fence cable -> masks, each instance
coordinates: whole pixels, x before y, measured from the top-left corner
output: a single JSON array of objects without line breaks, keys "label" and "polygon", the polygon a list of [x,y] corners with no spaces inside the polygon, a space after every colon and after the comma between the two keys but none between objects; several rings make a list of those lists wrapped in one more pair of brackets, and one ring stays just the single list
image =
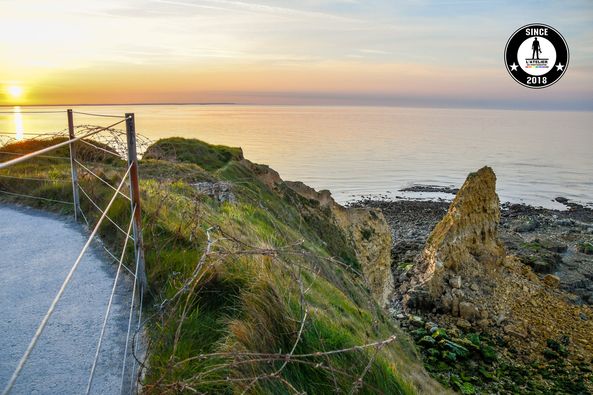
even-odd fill
[{"label": "fence cable", "polygon": [[[71,158],[64,156],[56,156],[40,155],[35,156],[39,158],[58,159],[63,159],[68,160]],[[0,151],[0,154],[11,155],[20,156],[18,155],[23,155],[23,153],[12,152],[4,151]]]},{"label": "fence cable", "polygon": [[138,378],[135,377],[136,363],[136,355],[135,357],[136,350],[136,346],[138,341],[138,337],[136,335],[140,330],[142,314],[143,306],[143,292],[140,292],[140,300],[138,312],[138,318],[137,322],[136,331],[132,339],[132,354],[134,357],[130,377],[131,375],[130,384],[130,393],[132,393],[134,386],[134,380]]},{"label": "fence cable", "polygon": [[[112,289],[107,306],[98,342],[87,385],[85,394],[89,394],[91,389],[96,367],[100,352],[105,331],[111,308],[119,277],[122,267],[129,239],[130,238],[126,237],[124,243],[121,255],[119,259],[119,264],[113,284]],[[131,216],[127,231],[127,236],[129,236],[131,232],[134,219],[134,214],[136,210],[136,206],[135,205]]]},{"label": "fence cable", "polygon": [[53,133],[47,133],[27,132],[0,132],[0,135],[6,135],[11,136],[22,135],[43,136],[52,136],[61,137],[63,136],[58,133],[62,133],[63,132]]},{"label": "fence cable", "polygon": [[[80,184],[78,186],[80,190],[94,207],[100,212],[103,214],[104,212],[93,200],[89,195],[82,187]],[[128,237],[133,240],[133,237],[127,234],[126,233],[117,223],[108,216],[106,216],[106,219],[112,223],[118,230]],[[115,193],[115,197],[119,194]]]},{"label": "fence cable", "polygon": [[120,155],[118,153],[110,151],[106,149],[100,147],[85,140],[81,140],[79,141],[90,146],[98,150],[102,151],[106,153],[114,156],[120,159],[122,159]]},{"label": "fence cable", "polygon": [[0,169],[5,168],[11,166],[45,153],[50,152],[56,149],[70,144],[81,139],[86,138],[103,131],[111,128],[117,125],[126,121],[126,118],[111,125],[97,129],[86,134],[82,136],[76,137],[65,141],[51,146],[22,156],[11,160],[6,162],[0,163]]},{"label": "fence cable", "polygon": [[83,115],[101,117],[120,118],[125,118],[125,116],[118,115],[102,114],[92,113],[77,111],[72,111],[73,114],[78,114]]},{"label": "fence cable", "polygon": [[126,361],[128,347],[132,323],[133,313],[137,283],[138,271],[140,254],[137,254],[136,262],[135,273],[133,284],[132,296],[129,315],[127,332],[125,345],[122,366],[121,381],[119,394],[123,393],[123,389],[125,377]]},{"label": "fence cable", "polygon": [[[115,191],[116,188],[113,186],[108,182],[101,177],[99,176],[79,161],[75,159],[74,161],[86,171],[95,177],[110,188]],[[120,195],[125,198],[129,201],[131,201],[131,198],[120,191]]]},{"label": "fence cable", "polygon": [[[27,348],[24,354],[20,360],[7,385],[1,395],[8,395],[15,383],[19,375],[48,322],[72,277],[79,265],[84,254],[90,245],[94,237],[97,233],[110,208],[116,200],[117,194],[113,194],[111,199],[86,242],[75,262],[68,273],[58,292],[54,298],[48,310],[42,320]],[[118,191],[123,187],[133,164],[130,164],[118,187]]]},{"label": "fence cable", "polygon": [[46,198],[35,196],[23,194],[16,193],[3,190],[0,190],[0,193],[2,193],[19,197],[23,197],[27,198],[40,200],[69,205],[73,205],[73,203],[55,199]]},{"label": "fence cable", "polygon": [[64,110],[44,110],[46,111],[38,110],[20,111],[16,111],[12,110],[14,111],[0,111],[0,114],[39,114],[60,113],[66,113],[66,111]]},{"label": "fence cable", "polygon": [[79,207],[79,212],[82,216],[88,228],[89,226],[90,228],[90,224],[87,218],[82,209],[82,208]]},{"label": "fence cable", "polygon": [[15,179],[31,181],[36,181],[57,182],[64,182],[71,181],[68,179],[62,179],[58,178],[54,179],[46,178],[23,177],[7,175],[0,174],[0,177],[3,178]]},{"label": "fence cable", "polygon": [[[103,245],[102,246],[103,248],[106,253],[116,262],[120,261],[119,260],[112,252]],[[123,268],[132,276],[134,276],[134,272],[124,264],[122,263]]]}]

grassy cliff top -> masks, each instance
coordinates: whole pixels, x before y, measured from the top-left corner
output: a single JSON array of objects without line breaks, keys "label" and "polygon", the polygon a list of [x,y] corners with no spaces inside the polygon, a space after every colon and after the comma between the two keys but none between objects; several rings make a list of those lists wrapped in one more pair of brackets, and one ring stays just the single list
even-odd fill
[{"label": "grassy cliff top", "polygon": [[[146,262],[150,287],[147,298],[146,325],[149,347],[143,391],[147,393],[301,393],[320,394],[341,392],[376,394],[443,393],[443,389],[426,374],[411,342],[391,321],[372,298],[365,279],[361,276],[353,249],[329,210],[289,189],[272,169],[244,160],[240,149],[210,145],[197,140],[176,138],[161,140],[149,147],[140,165]],[[33,162],[0,174],[52,176],[53,182],[20,182],[0,177],[0,190],[71,200],[68,162],[40,158]],[[125,168],[125,162],[108,164],[98,160],[87,165],[114,185]],[[111,195],[111,190],[83,174],[81,184],[103,206]],[[121,198],[110,211],[110,216],[123,227],[129,219],[129,202]],[[115,251],[121,249],[122,241],[108,222],[100,229],[103,241]],[[0,201],[14,200],[68,213],[69,209],[53,203],[0,194]],[[87,201],[83,200],[84,213],[97,212]]]},{"label": "grassy cliff top", "polygon": [[191,140],[177,137],[162,139],[149,147],[144,154],[143,159],[153,159],[166,160],[172,162],[183,162],[196,164],[206,170],[211,171],[220,169],[231,161],[237,161],[243,159],[243,153],[241,148],[213,145],[195,139]]}]

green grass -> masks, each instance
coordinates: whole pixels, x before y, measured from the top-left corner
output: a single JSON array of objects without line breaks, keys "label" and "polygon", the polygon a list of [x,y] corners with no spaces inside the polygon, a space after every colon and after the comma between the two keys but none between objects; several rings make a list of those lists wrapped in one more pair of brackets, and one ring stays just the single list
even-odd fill
[{"label": "green grass", "polygon": [[[144,393],[225,393],[288,394],[295,390],[315,394],[348,392],[362,375],[360,393],[409,394],[419,392],[440,392],[441,388],[426,375],[412,342],[386,316],[373,300],[362,278],[349,268],[359,268],[353,249],[327,212],[281,185],[271,188],[259,179],[257,173],[267,169],[246,164],[239,149],[215,146],[194,140],[165,139],[153,145],[140,167],[146,265],[150,291],[146,299],[148,322],[146,329],[149,346],[149,356],[144,384]],[[200,193],[191,186],[191,182],[220,180],[232,183],[237,203],[223,203]],[[69,182],[60,182],[34,189],[31,185],[0,180],[1,187],[69,200],[72,192]],[[69,178],[69,165],[48,161],[11,169],[16,174],[41,174],[48,169],[57,178]],[[82,179],[81,183],[103,207],[111,195],[111,190],[91,179]],[[108,213],[124,229],[128,224],[130,211],[129,202],[121,198]],[[117,252],[122,240],[114,226],[108,223],[101,228],[101,236],[105,244]],[[90,164],[112,182],[116,182],[126,165],[95,163]],[[286,354],[295,346],[294,355],[322,353],[289,361],[253,357],[248,353]],[[67,207],[16,199],[39,207],[71,214]],[[390,338],[394,333],[397,338],[380,349],[355,347]],[[208,233],[212,242],[212,253],[204,258]],[[94,209],[83,200],[83,211],[91,214]],[[350,351],[323,355],[325,351],[345,349]],[[305,308],[308,313],[301,332],[301,322]],[[175,162],[162,160],[175,152]],[[328,257],[338,257],[344,265],[337,264]],[[159,151],[159,159],[150,158]],[[0,196],[3,201],[15,199]],[[195,275],[195,281],[187,283]]]},{"label": "green grass", "polygon": [[171,161],[192,163],[200,166],[209,171],[215,170],[222,167],[232,160],[239,160],[243,158],[242,150],[240,148],[212,145],[196,140],[190,140],[174,137],[165,139],[159,140],[158,144],[151,145],[146,151],[144,155],[144,159],[163,159]]}]

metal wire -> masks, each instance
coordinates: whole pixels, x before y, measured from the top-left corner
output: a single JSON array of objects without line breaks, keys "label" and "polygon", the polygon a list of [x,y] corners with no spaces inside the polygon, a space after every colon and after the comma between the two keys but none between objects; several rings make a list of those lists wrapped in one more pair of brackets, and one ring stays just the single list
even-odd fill
[{"label": "metal wire", "polygon": [[[71,158],[64,156],[56,156],[40,155],[35,156],[39,158],[59,159],[65,159],[69,160]],[[20,156],[18,155],[23,155],[22,153],[10,152],[4,151],[0,151],[0,154],[13,155]]]},{"label": "metal wire", "polygon": [[[116,262],[118,262],[118,258],[108,249],[103,245],[102,246],[103,248],[106,253]],[[134,272],[130,269],[124,264],[121,265],[127,270],[130,275],[134,276]]]},{"label": "metal wire", "polygon": [[90,226],[90,224],[82,209],[79,206],[79,212],[82,216],[87,226]]},{"label": "metal wire", "polygon": [[50,136],[54,135],[59,136],[59,134],[57,133],[45,133],[27,132],[0,132],[0,135],[5,135],[16,136],[17,134],[21,135],[25,135],[44,136]]},{"label": "metal wire", "polygon": [[[80,190],[86,197],[94,207],[102,213],[103,213],[103,211],[93,200],[79,184],[78,186]],[[108,216],[106,218],[121,232],[125,235],[126,233],[121,227]],[[127,237],[129,237],[133,240],[132,236],[127,235]],[[115,193],[116,197],[119,194]]]},{"label": "metal wire", "polygon": [[[103,213],[86,242],[79,255],[66,277],[35,333],[24,354],[18,364],[2,394],[7,395],[11,390],[37,342],[55,309],[73,275],[80,263],[84,254],[90,245],[100,226],[114,202],[118,194],[114,194],[106,207]],[[117,188],[121,189],[132,167],[131,163]]]},{"label": "metal wire", "polygon": [[96,145],[91,143],[84,140],[80,140],[81,142],[90,146],[96,149],[100,150],[104,152],[112,155],[118,158],[122,159],[121,157],[118,153],[107,150]]},{"label": "metal wire", "polygon": [[73,203],[64,201],[46,198],[29,195],[16,193],[3,190],[0,190],[0,193],[21,197],[46,201],[58,203],[69,205],[73,205]]},{"label": "metal wire", "polygon": [[[141,289],[140,296],[140,302],[138,312],[138,318],[137,322],[136,333],[138,333],[140,329],[142,315],[143,303],[143,297],[144,291],[143,293]],[[134,387],[134,383],[136,366],[136,358],[134,357],[130,377],[131,375],[130,382],[130,393],[132,393]],[[137,337],[138,336],[134,335],[132,340],[133,342],[132,351],[133,356],[135,353],[137,342]]]},{"label": "metal wire", "polygon": [[137,284],[138,271],[140,254],[137,254],[136,261],[135,275],[133,284],[132,297],[129,316],[125,347],[124,349],[124,353],[122,365],[122,373],[120,389],[119,393],[122,394],[124,384],[125,376],[126,360],[129,341],[132,321],[135,296]]},{"label": "metal wire", "polygon": [[16,111],[12,110],[14,111],[0,111],[0,114],[39,114],[58,113],[66,113],[66,111],[64,110],[55,110],[49,111],[51,110],[43,111],[40,110],[36,111]]},{"label": "metal wire", "polygon": [[72,111],[72,113],[76,114],[92,116],[101,117],[120,118],[125,118],[125,116],[118,115],[100,114],[94,113],[90,113],[78,111]]},{"label": "metal wire", "polygon": [[[37,343],[80,263],[105,218],[126,236],[119,260],[104,246],[105,251],[119,264],[107,306],[86,390],[86,395],[90,392],[109,318],[118,281],[123,268],[133,275],[133,287],[125,346],[122,365],[122,373],[120,391],[124,388],[126,365],[134,308],[139,307],[138,320],[136,331],[139,331],[142,317],[143,299],[142,291],[143,287],[138,281],[140,253],[136,257],[136,266],[134,272],[123,263],[129,241],[134,239],[131,232],[137,207],[133,207],[127,233],[107,215],[119,194],[130,201],[130,197],[122,193],[121,189],[129,175],[133,164],[129,165],[117,188],[112,185],[77,160],[73,161],[110,188],[115,192],[103,211],[79,184],[79,189],[91,203],[101,214],[90,235],[71,268],[43,318],[11,377],[2,394],[6,395],[11,391]],[[84,139],[106,130],[110,131],[114,137],[116,132],[110,129],[128,120],[127,116],[120,116],[72,111],[77,114],[100,117],[121,118],[121,120],[106,127],[86,127],[86,133],[78,137],[69,138],[66,134],[66,140],[53,145],[27,154],[0,151],[0,154],[14,155],[19,157],[5,162],[0,162],[0,170],[33,158],[72,159],[68,157],[42,155],[56,149],[79,141],[94,148],[122,159],[122,155],[100,147]],[[74,203],[0,190],[1,193],[17,196],[71,205]],[[65,180],[53,180],[44,178],[22,177],[7,175],[0,175],[5,178],[52,182],[67,181]],[[0,111],[1,114],[65,113],[61,111],[16,111],[6,112]],[[59,136],[52,133],[28,133],[22,132],[18,135],[34,135],[33,139],[45,136]],[[136,369],[136,359],[131,366],[130,391],[134,388],[134,373]],[[141,292],[139,306],[135,303],[137,291]],[[135,337],[132,341],[132,353],[136,347],[138,343]],[[89,221],[80,208],[80,213],[89,226]],[[0,133],[0,137],[4,135],[13,136],[17,133]],[[12,143],[13,138],[2,138]]]},{"label": "metal wire", "polygon": [[[105,180],[93,172],[88,168],[77,160],[73,160],[86,171],[98,179],[103,183],[108,186],[115,191],[115,187],[114,187]],[[127,199],[127,200],[131,201],[130,197],[120,192],[120,195]]]},{"label": "metal wire", "polygon": [[29,159],[41,154],[43,154],[82,139],[93,135],[105,130],[109,129],[121,123],[125,122],[126,119],[123,119],[109,126],[97,129],[82,136],[67,140],[61,143],[56,144],[34,152],[30,153],[6,162],[0,163],[0,169],[5,168]]},{"label": "metal wire", "polygon": [[62,182],[71,181],[68,179],[56,179],[40,178],[26,177],[22,177],[7,175],[1,175],[0,173],[0,177],[5,178],[14,179],[25,180],[36,181],[57,182]]},{"label": "metal wire", "polygon": [[[130,238],[126,237],[123,246],[121,255],[119,259],[119,263],[112,289],[107,306],[98,342],[93,362],[91,369],[90,374],[85,393],[88,395],[91,389],[97,363],[99,356],[104,335],[112,304],[123,262],[129,239]],[[134,219],[134,212],[137,210],[135,205],[132,213],[127,231],[127,236],[129,236],[131,231]]]}]

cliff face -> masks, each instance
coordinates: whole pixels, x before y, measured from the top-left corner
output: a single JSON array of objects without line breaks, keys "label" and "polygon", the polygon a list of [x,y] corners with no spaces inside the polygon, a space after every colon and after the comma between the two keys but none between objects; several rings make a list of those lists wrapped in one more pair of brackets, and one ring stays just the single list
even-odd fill
[{"label": "cliff face", "polygon": [[[391,231],[381,211],[359,208],[346,208],[336,203],[328,190],[317,191],[301,182],[284,181],[277,172],[268,166],[254,163],[244,158],[240,148],[214,146],[198,141],[176,138],[164,139],[149,148],[144,155],[144,159],[154,159],[172,162],[189,162],[198,164],[208,170],[222,171],[232,163],[236,164],[245,177],[254,177],[268,189],[298,207],[304,216],[318,232],[320,238],[327,242],[334,255],[347,261],[356,261],[358,268],[362,273],[376,301],[382,306],[386,305],[394,289],[390,255],[391,241]],[[231,184],[210,181],[191,184],[200,191],[216,198],[220,201],[236,201]],[[287,191],[296,193],[304,202],[295,202]]]},{"label": "cliff face", "polygon": [[352,246],[358,263],[375,300],[382,306],[386,306],[394,289],[393,277],[391,271],[391,233],[388,225],[381,211],[376,209],[346,208],[336,203],[328,190],[317,191],[301,182],[293,182],[287,181],[286,184],[290,189],[306,199],[317,202],[321,208],[326,210],[329,218],[344,235],[346,239]]},{"label": "cliff face", "polygon": [[361,266],[364,275],[376,301],[382,306],[387,305],[394,290],[393,276],[391,270],[391,256],[390,251],[392,243],[390,229],[381,211],[364,209],[344,208],[335,204],[332,210],[338,224],[343,228],[351,242],[355,247],[356,256]]}]

